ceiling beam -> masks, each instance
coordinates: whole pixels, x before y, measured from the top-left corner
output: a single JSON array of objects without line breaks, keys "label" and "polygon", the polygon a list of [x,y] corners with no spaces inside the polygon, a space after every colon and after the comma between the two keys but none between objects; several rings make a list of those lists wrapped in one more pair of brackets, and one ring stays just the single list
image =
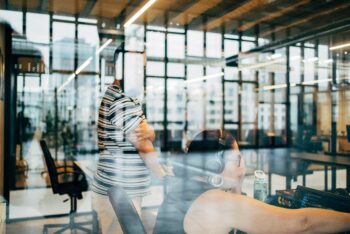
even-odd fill
[{"label": "ceiling beam", "polygon": [[218,27],[224,23],[226,21],[231,20],[237,18],[242,15],[259,7],[260,7],[264,6],[270,2],[270,0],[248,0],[248,1],[244,3],[238,7],[220,17],[218,17],[210,21],[203,25],[203,29],[209,30]]},{"label": "ceiling beam", "polygon": [[45,12],[45,13],[49,11],[49,4],[50,6],[49,2],[52,0],[40,0],[40,2],[38,10],[40,12]]},{"label": "ceiling beam", "polygon": [[302,24],[307,23],[311,20],[315,19],[316,18],[323,17],[330,14],[340,10],[342,10],[350,6],[350,2],[348,2],[336,7],[332,6],[331,7],[330,9],[320,12],[317,12],[307,17],[290,23],[286,25],[284,25],[278,26],[272,29],[261,33],[260,35],[261,37],[265,37],[273,33],[275,33],[283,30],[289,28],[297,26]]},{"label": "ceiling beam", "polygon": [[85,4],[84,8],[83,8],[79,14],[80,17],[89,17],[92,10],[95,6],[97,2],[97,0],[88,0]]},{"label": "ceiling beam", "polygon": [[127,6],[130,1],[126,0],[117,0],[119,1],[113,0],[98,0],[90,12],[91,17],[92,16],[106,18],[111,18],[118,17],[122,10]]},{"label": "ceiling beam", "polygon": [[184,25],[188,24],[195,18],[199,16],[203,13],[219,4],[222,0],[199,0],[177,15],[170,20],[172,22],[178,23],[182,25]]},{"label": "ceiling beam", "polygon": [[[272,51],[280,48],[296,44],[297,43],[307,41],[329,35],[339,32],[343,32],[350,29],[350,19],[346,18],[332,23],[330,24],[321,26],[311,31],[305,32],[296,36],[282,40],[274,41],[266,45],[256,47],[244,53],[246,54],[254,53],[261,52],[259,53]],[[237,66],[237,62],[239,58],[239,54],[226,58],[226,66]]]},{"label": "ceiling beam", "polygon": [[249,22],[244,24],[237,29],[240,31],[245,31],[253,27],[258,24],[263,23],[261,22],[266,22],[275,18],[282,16],[287,13],[293,10],[298,7],[306,4],[310,2],[310,0],[301,0],[290,6],[282,8],[275,12],[269,13],[264,17],[258,19],[254,21]]}]

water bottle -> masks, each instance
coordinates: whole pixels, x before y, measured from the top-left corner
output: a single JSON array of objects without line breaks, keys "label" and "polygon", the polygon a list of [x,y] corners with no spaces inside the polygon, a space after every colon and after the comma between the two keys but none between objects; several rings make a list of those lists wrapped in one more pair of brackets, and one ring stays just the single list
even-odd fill
[{"label": "water bottle", "polygon": [[267,176],[266,175],[263,170],[256,170],[254,173],[255,177],[254,184],[254,198],[263,202],[265,202],[267,198],[268,188]]}]

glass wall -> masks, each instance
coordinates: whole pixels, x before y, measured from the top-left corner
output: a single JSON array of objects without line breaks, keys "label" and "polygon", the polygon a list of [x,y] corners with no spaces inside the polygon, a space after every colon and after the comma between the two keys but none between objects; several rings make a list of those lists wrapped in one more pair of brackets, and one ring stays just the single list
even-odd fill
[{"label": "glass wall", "polygon": [[[56,214],[61,211],[45,207],[33,214],[16,213],[19,199],[26,197],[31,189],[43,189],[50,185],[45,169],[39,144],[39,139],[45,139],[55,159],[63,162],[72,157],[81,161],[88,160],[94,161],[97,157],[97,128],[98,108],[103,94],[114,78],[113,52],[121,41],[125,41],[125,52],[118,62],[117,77],[123,77],[125,94],[140,99],[148,121],[156,131],[156,148],[164,152],[183,152],[186,148],[186,143],[202,130],[222,128],[231,132],[237,139],[241,147],[280,147],[295,146],[311,152],[331,152],[332,136],[336,141],[335,153],[345,153],[350,151],[346,130],[350,113],[350,103],[349,83],[350,79],[349,56],[345,51],[329,51],[329,37],[290,45],[277,49],[250,54],[244,53],[258,46],[267,44],[273,39],[250,35],[235,34],[225,30],[207,31],[190,25],[185,27],[170,25],[157,26],[135,24],[125,30],[122,36],[100,34],[97,22],[87,22],[71,17],[26,13],[24,21],[22,12],[1,11],[18,31],[26,35],[27,39],[17,36],[13,37],[13,48],[16,59],[17,103],[17,116],[18,120],[16,166],[16,184],[12,187],[10,217],[22,217],[39,215]],[[237,66],[226,66],[226,58],[238,54]],[[38,204],[48,195],[44,192],[36,199]],[[113,40],[106,48],[99,50],[109,39]],[[28,193],[19,193],[20,190],[28,190]],[[336,136],[332,135],[335,129]]]}]

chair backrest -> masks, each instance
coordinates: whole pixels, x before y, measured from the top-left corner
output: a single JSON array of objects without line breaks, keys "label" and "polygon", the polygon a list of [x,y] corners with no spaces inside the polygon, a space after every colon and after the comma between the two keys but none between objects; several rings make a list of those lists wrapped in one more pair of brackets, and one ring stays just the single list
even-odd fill
[{"label": "chair backrest", "polygon": [[58,177],[57,170],[54,159],[53,159],[46,143],[44,140],[40,140],[40,144],[43,152],[47,168],[51,184],[53,191],[53,193],[57,193],[58,187]]},{"label": "chair backrest", "polygon": [[146,234],[146,232],[142,222],[132,202],[126,192],[122,187],[118,186],[114,186],[108,190],[108,196],[120,224],[124,234],[132,234],[136,233],[141,234]]}]

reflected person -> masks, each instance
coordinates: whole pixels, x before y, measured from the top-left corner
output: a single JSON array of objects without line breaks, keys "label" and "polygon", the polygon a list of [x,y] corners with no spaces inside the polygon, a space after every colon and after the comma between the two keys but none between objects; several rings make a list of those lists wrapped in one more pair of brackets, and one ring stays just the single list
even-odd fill
[{"label": "reflected person", "polygon": [[[155,134],[153,128],[148,125],[140,104],[138,100],[128,96],[121,90],[121,81],[115,76],[115,80],[107,89],[102,99],[99,110],[98,125],[98,145],[100,153],[96,171],[92,187],[92,202],[93,208],[98,214],[102,233],[123,233],[108,198],[107,193],[108,189],[115,185],[118,185],[124,188],[131,199],[140,216],[141,216],[141,207],[142,197],[146,195],[150,192],[150,170],[156,177],[162,177],[165,173],[162,167],[157,160],[157,155],[153,146],[153,142]],[[123,43],[115,51],[114,55],[115,75],[117,61],[119,55],[124,49]]]},{"label": "reflected person", "polygon": [[[240,160],[239,151],[231,147],[237,144],[226,139],[235,139],[225,137],[220,130],[216,135],[211,132],[206,132],[200,135],[212,135],[210,140],[199,139],[191,142],[187,155],[178,157],[172,161],[175,177],[169,179],[169,189],[159,210],[154,230],[154,234],[165,233],[213,233],[217,234],[228,233],[235,229],[250,233],[336,233],[350,230],[350,214],[330,210],[315,208],[287,209],[273,206],[237,193],[240,189],[245,172],[244,161]],[[199,152],[195,149],[202,147],[207,152]],[[226,191],[232,189],[234,193]]]}]

